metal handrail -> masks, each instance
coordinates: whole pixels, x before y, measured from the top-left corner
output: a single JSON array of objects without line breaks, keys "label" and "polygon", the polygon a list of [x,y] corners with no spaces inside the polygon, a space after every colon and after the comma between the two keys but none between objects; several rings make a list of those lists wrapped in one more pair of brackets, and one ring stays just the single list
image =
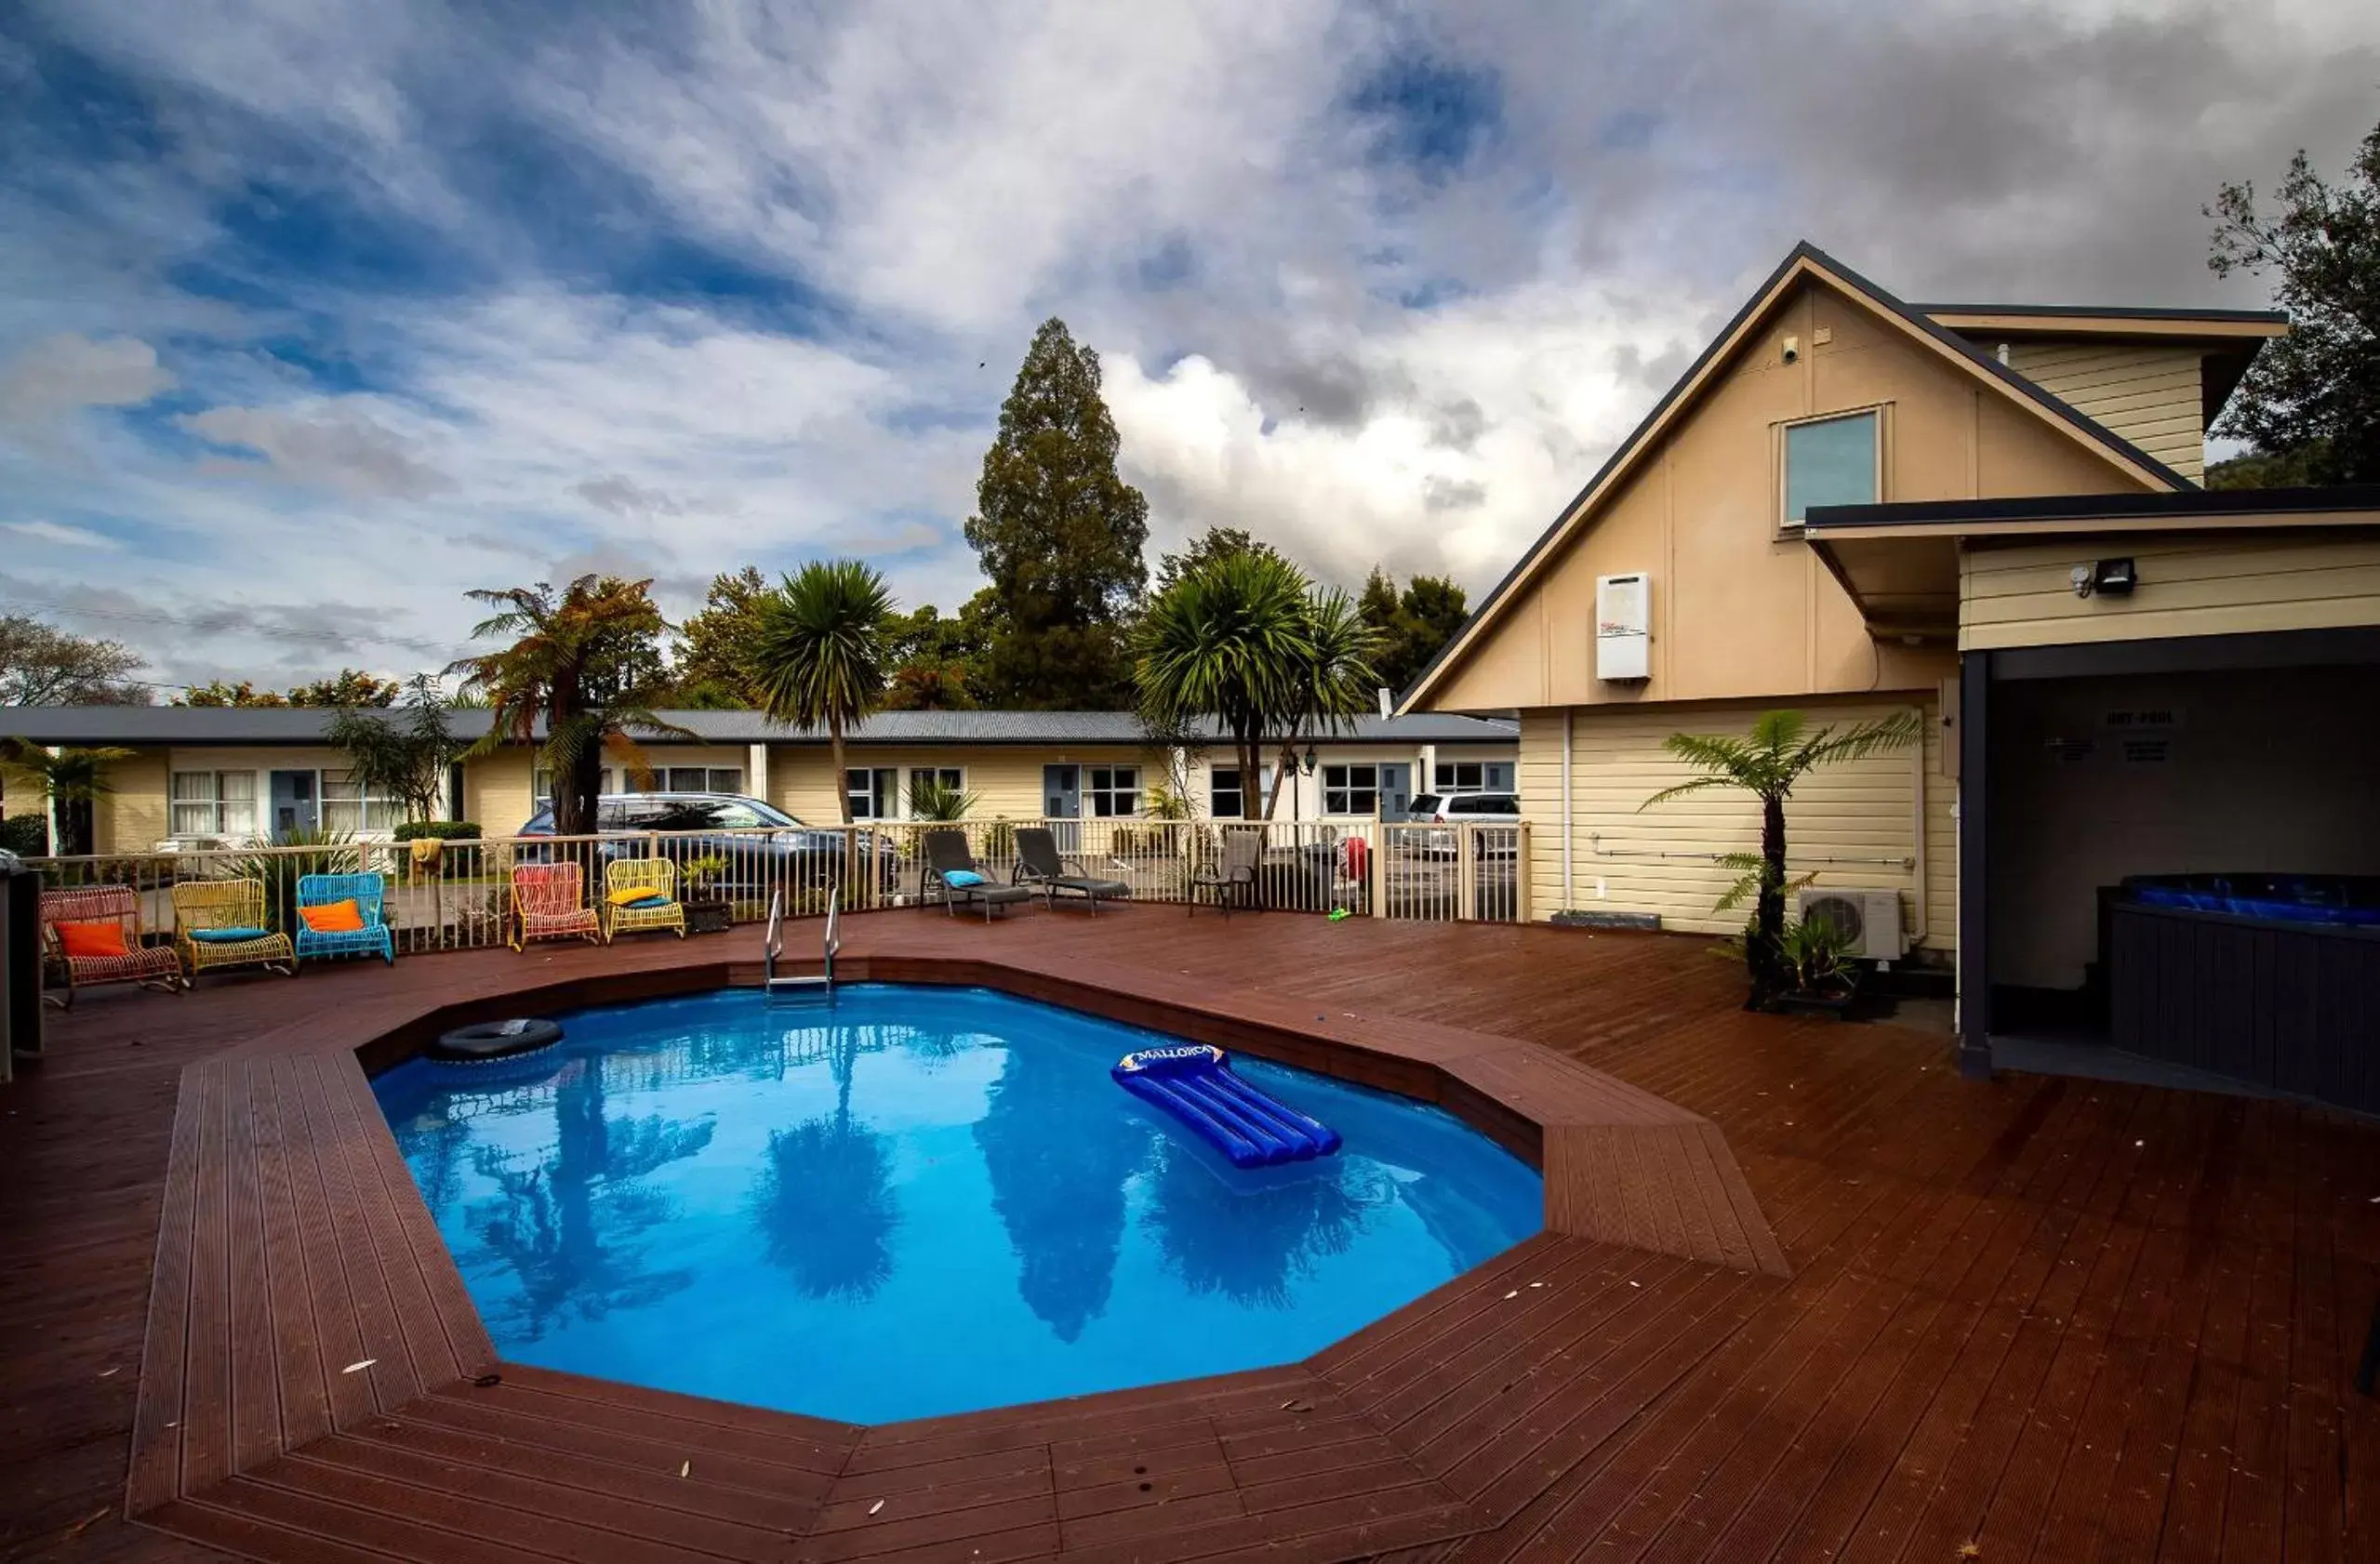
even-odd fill
[{"label": "metal handrail", "polygon": [[839,920],[840,908],[840,887],[831,888],[826,912],[823,948],[823,974],[821,978],[790,977],[780,979],[777,973],[778,959],[782,955],[783,891],[772,892],[768,924],[764,948],[765,973],[765,992],[788,987],[823,986],[831,994],[834,982],[834,961],[840,948]]}]

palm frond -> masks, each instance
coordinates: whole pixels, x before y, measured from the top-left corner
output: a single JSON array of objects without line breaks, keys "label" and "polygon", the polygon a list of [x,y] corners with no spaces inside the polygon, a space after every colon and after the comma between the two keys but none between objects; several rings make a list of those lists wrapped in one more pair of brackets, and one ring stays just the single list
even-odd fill
[{"label": "palm frond", "polygon": [[1680,796],[1712,788],[1739,786],[1733,777],[1722,775],[1707,775],[1683,782],[1661,790],[1643,801],[1639,807],[1639,812]]},{"label": "palm frond", "polygon": [[1824,765],[1855,762],[1881,753],[1908,747],[1921,736],[1924,720],[1918,710],[1909,709],[1838,732],[1831,727],[1819,730],[1803,743],[1794,756],[1796,775]]}]

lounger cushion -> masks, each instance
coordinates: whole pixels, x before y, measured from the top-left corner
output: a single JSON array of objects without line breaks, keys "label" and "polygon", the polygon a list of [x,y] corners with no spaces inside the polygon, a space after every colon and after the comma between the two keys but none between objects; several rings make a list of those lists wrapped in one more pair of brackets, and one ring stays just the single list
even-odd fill
[{"label": "lounger cushion", "polygon": [[971,870],[950,870],[943,877],[947,883],[957,888],[971,888],[982,885],[986,882],[983,874]]},{"label": "lounger cushion", "polygon": [[319,934],[361,932],[365,926],[359,902],[352,898],[327,904],[302,907],[298,910],[308,930]]},{"label": "lounger cushion", "polygon": [[641,906],[658,899],[663,902],[667,900],[658,890],[650,885],[625,887],[609,891],[605,898],[609,905],[617,907]]},{"label": "lounger cushion", "polygon": [[257,927],[243,926],[189,930],[190,937],[198,942],[212,944],[232,944],[268,938],[269,931]]},{"label": "lounger cushion", "polygon": [[128,954],[123,925],[114,920],[90,921],[61,921],[55,924],[62,949],[68,957],[78,959],[123,958]]}]

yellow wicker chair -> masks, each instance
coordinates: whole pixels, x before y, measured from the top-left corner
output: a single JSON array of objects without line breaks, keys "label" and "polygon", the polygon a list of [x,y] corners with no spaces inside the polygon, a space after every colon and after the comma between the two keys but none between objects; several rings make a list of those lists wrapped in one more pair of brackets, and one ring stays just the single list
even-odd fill
[{"label": "yellow wicker chair", "polygon": [[[172,887],[176,948],[192,980],[203,971],[259,964],[294,977],[296,974],[295,951],[289,935],[268,930],[264,882],[259,879],[181,881]],[[222,937],[222,931],[254,931],[246,937]]]},{"label": "yellow wicker chair", "polygon": [[[674,930],[682,940],[687,932],[684,908],[677,898],[678,868],[673,860],[658,858],[615,860],[606,867],[603,912],[605,942],[619,934],[666,929]],[[666,898],[665,905],[646,908],[623,905],[621,899],[632,892]]]}]

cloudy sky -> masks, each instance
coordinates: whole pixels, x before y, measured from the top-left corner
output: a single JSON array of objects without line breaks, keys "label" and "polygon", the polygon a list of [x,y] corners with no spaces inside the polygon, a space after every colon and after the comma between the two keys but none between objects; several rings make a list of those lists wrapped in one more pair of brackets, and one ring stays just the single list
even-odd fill
[{"label": "cloudy sky", "polygon": [[904,600],[954,606],[979,583],[960,533],[998,405],[1036,322],[1057,312],[1102,354],[1128,477],[1149,494],[1156,546],[1220,522],[1272,537],[1317,571],[1352,583],[1374,562],[1490,584],[1795,239],[1808,237],[1908,298],[2261,305],[2260,285],[2207,273],[2202,206],[2223,178],[2272,179],[2300,145],[2333,170],[2380,113],[2380,7],[2347,0],[1812,3],[1240,0],[597,3],[506,7],[404,0],[19,0],[0,8],[0,604],[133,643],[163,681],[432,667],[459,653],[472,616],[462,590],[611,568],[653,576],[672,613],[691,608],[716,570],[859,552],[884,568]]}]

